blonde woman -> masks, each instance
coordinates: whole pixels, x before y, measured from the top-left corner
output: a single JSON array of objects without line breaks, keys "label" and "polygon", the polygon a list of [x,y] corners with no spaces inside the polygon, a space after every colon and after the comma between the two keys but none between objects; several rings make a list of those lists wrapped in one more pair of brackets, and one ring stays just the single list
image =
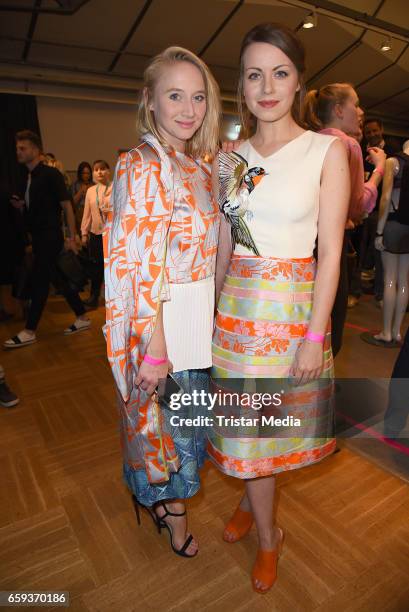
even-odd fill
[{"label": "blonde woman", "polygon": [[[370,213],[375,207],[378,191],[384,173],[386,156],[382,149],[375,147],[368,148],[368,156],[375,169],[368,181],[364,182],[364,168],[362,152],[359,143],[348,133],[359,133],[363,113],[357,93],[349,83],[334,83],[322,87],[318,90],[309,90],[304,102],[304,122],[310,129],[321,133],[339,138],[344,145],[347,152],[351,186],[346,230],[352,229],[356,223],[361,221],[364,213]],[[347,312],[349,280],[348,275],[347,252],[348,239],[345,233],[340,269],[340,278],[332,315],[332,347],[334,358],[341,348],[343,332]]]},{"label": "blonde woman", "polygon": [[155,391],[160,379],[165,379],[173,364],[173,376],[186,392],[205,387],[207,383],[207,369],[211,364],[211,341],[214,306],[214,274],[219,225],[218,207],[212,195],[209,167],[201,160],[216,153],[220,107],[218,86],[204,63],[190,51],[172,46],[155,57],[145,71],[143,91],[138,113],[138,125],[142,140],[138,146],[120,157],[116,168],[111,199],[112,210],[104,239],[107,320],[105,330],[109,358],[118,390],[124,460],[124,478],[132,493],[139,521],[139,506],[146,507],[158,528],[169,530],[173,552],[186,557],[196,556],[199,546],[187,530],[184,500],[194,495],[200,487],[198,471],[205,457],[205,435],[201,429],[179,429],[171,424],[172,413],[159,405]]}]

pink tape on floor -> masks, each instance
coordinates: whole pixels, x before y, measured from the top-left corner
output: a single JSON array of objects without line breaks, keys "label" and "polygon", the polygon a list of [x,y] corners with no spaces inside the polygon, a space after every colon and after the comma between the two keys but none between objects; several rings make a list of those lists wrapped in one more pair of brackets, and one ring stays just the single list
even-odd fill
[{"label": "pink tape on floor", "polygon": [[336,412],[349,423],[361,431],[364,431],[374,438],[385,444],[389,445],[405,455],[409,456],[409,448],[406,446],[390,438],[384,436],[371,427],[363,425],[363,424],[356,421],[350,417],[337,410]]}]

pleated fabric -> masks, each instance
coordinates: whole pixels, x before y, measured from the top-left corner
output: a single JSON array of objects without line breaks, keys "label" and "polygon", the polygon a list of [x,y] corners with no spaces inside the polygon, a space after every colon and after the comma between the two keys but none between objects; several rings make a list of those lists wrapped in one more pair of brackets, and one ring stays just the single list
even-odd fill
[{"label": "pleated fabric", "polygon": [[170,300],[163,303],[163,320],[166,343],[168,351],[168,356],[173,365],[173,371],[177,372],[192,369],[198,369],[209,368],[212,364],[212,337],[214,321],[214,298],[215,291],[214,274],[204,279],[188,283],[169,283]]}]

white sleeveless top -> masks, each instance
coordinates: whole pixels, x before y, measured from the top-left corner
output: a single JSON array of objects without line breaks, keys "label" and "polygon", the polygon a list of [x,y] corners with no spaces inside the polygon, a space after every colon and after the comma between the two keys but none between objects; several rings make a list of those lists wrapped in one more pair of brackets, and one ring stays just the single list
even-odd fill
[{"label": "white sleeveless top", "polygon": [[[249,169],[260,165],[266,172],[249,196],[249,203],[244,219],[261,257],[294,258],[307,258],[312,256],[317,235],[321,173],[325,156],[330,145],[337,137],[306,131],[269,156],[264,157],[257,153],[249,141],[245,141],[237,151],[247,161]],[[255,255],[247,248],[237,243],[234,253],[238,255]]]}]

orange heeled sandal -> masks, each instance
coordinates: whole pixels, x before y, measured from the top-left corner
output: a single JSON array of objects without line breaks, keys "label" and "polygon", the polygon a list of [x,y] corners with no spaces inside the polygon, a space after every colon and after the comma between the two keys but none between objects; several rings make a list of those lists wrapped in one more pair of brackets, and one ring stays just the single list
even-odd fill
[{"label": "orange heeled sandal", "polygon": [[[268,550],[258,549],[256,560],[252,573],[252,586],[254,591],[261,594],[265,594],[274,584],[277,578],[277,568],[278,560],[281,554],[284,540],[284,533],[281,528],[277,527],[280,533],[280,538],[275,550]],[[256,587],[256,580],[264,584],[265,588]]]},{"label": "orange heeled sandal", "polygon": [[[237,507],[233,515],[229,521],[226,525],[223,534],[223,540],[229,543],[234,543],[238,541],[246,535],[249,531],[253,523],[253,516],[251,512],[244,511],[239,507]],[[233,536],[228,539],[228,535]]]}]

